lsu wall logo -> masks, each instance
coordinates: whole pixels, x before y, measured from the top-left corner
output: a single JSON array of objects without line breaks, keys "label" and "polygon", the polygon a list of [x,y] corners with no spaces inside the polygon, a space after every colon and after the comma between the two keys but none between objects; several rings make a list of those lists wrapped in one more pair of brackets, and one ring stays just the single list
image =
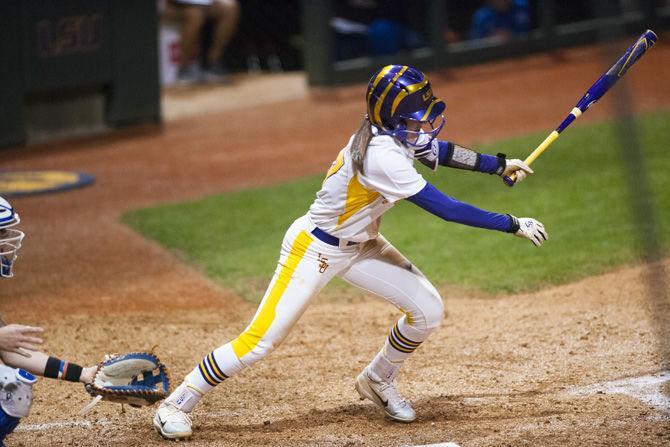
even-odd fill
[{"label": "lsu wall logo", "polygon": [[55,57],[73,54],[90,52],[99,50],[102,44],[103,36],[103,16],[98,14],[56,18],[52,20],[48,18],[37,23],[37,32],[38,54],[42,57]]},{"label": "lsu wall logo", "polygon": [[0,196],[12,197],[63,191],[86,186],[92,184],[95,180],[93,176],[85,173],[62,171],[0,171]]}]

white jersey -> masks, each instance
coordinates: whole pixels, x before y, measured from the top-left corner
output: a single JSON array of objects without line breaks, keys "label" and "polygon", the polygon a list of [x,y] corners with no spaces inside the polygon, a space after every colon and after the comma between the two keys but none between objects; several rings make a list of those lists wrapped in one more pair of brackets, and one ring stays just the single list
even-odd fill
[{"label": "white jersey", "polygon": [[363,166],[364,173],[354,172],[349,149],[353,140],[353,135],[347,145],[340,153],[329,169],[322,186],[309,210],[308,216],[313,224],[331,235],[348,241],[363,242],[377,237],[381,216],[399,200],[415,195],[428,184],[413,166],[414,156],[413,150],[401,145],[391,136],[383,135],[373,137],[368,147]]}]

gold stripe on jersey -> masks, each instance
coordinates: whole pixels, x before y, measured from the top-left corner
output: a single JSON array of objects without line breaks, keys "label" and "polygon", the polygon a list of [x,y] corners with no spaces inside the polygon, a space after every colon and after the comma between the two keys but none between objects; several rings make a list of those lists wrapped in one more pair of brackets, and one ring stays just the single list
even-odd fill
[{"label": "gold stripe on jersey", "polygon": [[350,180],[348,185],[346,202],[344,212],[338,218],[338,226],[343,223],[358,211],[364,207],[369,205],[375,201],[380,195],[378,192],[367,189],[358,181],[358,176],[356,173]]},{"label": "gold stripe on jersey", "polygon": [[324,180],[324,184],[328,178],[336,173],[344,164],[344,156],[346,149],[347,148],[343,148],[339,153],[336,159],[331,165],[327,172],[327,174]]},{"label": "gold stripe on jersey", "polygon": [[289,254],[279,273],[277,278],[266,299],[253,321],[245,331],[235,339],[231,343],[233,350],[239,359],[253,350],[268,330],[276,317],[276,308],[279,302],[287,288],[296,268],[304,256],[313,239],[307,232],[303,230],[298,235],[294,241]]},{"label": "gold stripe on jersey", "polygon": [[399,70],[386,87],[375,104],[374,112],[375,122],[380,123],[382,122],[380,112],[383,103],[390,90],[396,81],[408,68],[408,66],[403,66],[401,70]]}]

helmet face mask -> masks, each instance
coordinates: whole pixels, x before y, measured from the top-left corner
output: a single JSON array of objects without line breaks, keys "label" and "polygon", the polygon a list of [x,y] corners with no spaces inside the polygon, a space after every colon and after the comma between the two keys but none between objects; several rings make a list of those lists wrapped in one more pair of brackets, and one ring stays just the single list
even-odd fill
[{"label": "helmet face mask", "polygon": [[21,243],[24,237],[24,233],[16,229],[8,229],[4,228],[0,230],[0,277],[10,278],[14,275],[12,270],[14,262],[17,257],[17,250],[21,247]]},{"label": "helmet face mask", "polygon": [[23,232],[17,229],[10,228],[20,223],[20,217],[6,200],[0,197],[0,277],[9,278],[13,277],[13,266],[17,256],[17,252],[21,246],[22,241],[25,236]]},{"label": "helmet face mask", "polygon": [[[421,71],[408,66],[390,65],[384,67],[372,77],[369,83],[366,96],[369,121],[379,130],[378,135],[388,135],[392,136],[408,146],[416,148],[423,148],[430,144],[444,126],[445,120],[442,114],[446,106],[443,102],[434,96],[428,79]],[[419,122],[421,130],[407,129],[408,124]]]},{"label": "helmet face mask", "polygon": [[[416,149],[420,149],[424,148],[431,143],[433,139],[435,139],[444,126],[446,121],[442,114],[431,121],[415,122],[416,130],[412,130],[408,129],[407,121],[401,122],[397,130],[393,132],[393,136],[397,138],[410,147]],[[439,118],[439,123],[437,122]]]}]

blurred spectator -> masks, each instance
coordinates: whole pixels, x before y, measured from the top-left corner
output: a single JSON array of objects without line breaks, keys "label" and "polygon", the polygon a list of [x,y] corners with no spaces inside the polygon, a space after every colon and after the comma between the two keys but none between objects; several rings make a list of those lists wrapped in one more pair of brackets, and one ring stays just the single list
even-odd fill
[{"label": "blurred spectator", "polygon": [[298,0],[245,0],[242,4],[239,30],[234,39],[231,50],[227,55],[227,62],[232,64],[239,69],[245,69],[250,73],[258,73],[265,70],[276,73],[281,71],[300,68],[301,60],[300,48],[301,36],[301,10]]},{"label": "blurred spectator", "polygon": [[485,5],[476,10],[473,16],[470,34],[470,39],[478,39],[490,37],[494,37],[502,40],[506,40],[515,35],[519,35],[527,33],[530,28],[530,9],[528,4],[528,0],[487,0]]},{"label": "blurred spectator", "polygon": [[335,2],[335,16],[331,21],[331,25],[334,29],[336,34],[336,58],[340,60],[370,55],[375,56],[392,55],[404,50],[411,50],[425,45],[423,37],[413,29],[416,24],[409,22],[413,19],[418,18],[422,19],[425,15],[425,2],[421,1],[410,2],[399,0],[349,0]]},{"label": "blurred spectator", "polygon": [[[189,84],[200,82],[223,82],[227,80],[227,75],[222,62],[222,56],[225,49],[237,27],[239,15],[239,6],[237,0],[167,0],[163,9],[163,18],[170,20],[178,20],[181,24],[180,54],[179,71],[177,77],[178,83]],[[204,66],[200,66],[198,59],[201,32],[204,24],[210,18],[213,22],[212,42],[205,55]]]},{"label": "blurred spectator", "polygon": [[573,23],[586,20],[590,20],[595,18],[594,6],[593,2],[587,1],[577,1],[573,0],[569,1],[555,2],[554,6],[555,18],[557,24]]}]

